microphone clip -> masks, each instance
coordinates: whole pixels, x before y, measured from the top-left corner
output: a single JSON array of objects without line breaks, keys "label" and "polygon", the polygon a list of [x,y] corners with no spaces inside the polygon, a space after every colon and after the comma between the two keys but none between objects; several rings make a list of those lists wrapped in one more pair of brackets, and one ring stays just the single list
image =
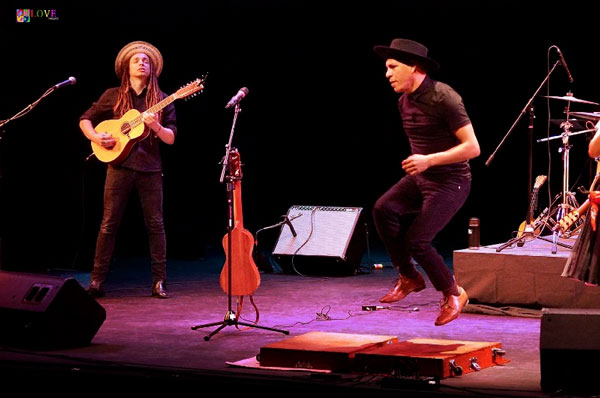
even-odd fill
[{"label": "microphone clip", "polygon": [[286,224],[289,228],[293,236],[294,237],[298,236],[292,224],[290,219],[287,215],[283,215],[284,221],[283,219],[282,224]]}]

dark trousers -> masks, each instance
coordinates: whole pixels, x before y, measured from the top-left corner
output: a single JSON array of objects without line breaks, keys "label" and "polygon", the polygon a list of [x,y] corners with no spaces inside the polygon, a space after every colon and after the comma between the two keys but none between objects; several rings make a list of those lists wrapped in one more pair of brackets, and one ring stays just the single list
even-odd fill
[{"label": "dark trousers", "polygon": [[432,244],[434,237],[443,229],[462,206],[466,200],[470,191],[470,178],[448,178],[443,181],[432,181],[418,175],[414,176],[406,175],[378,199],[373,209],[374,220],[378,232],[391,258],[393,264],[403,276],[414,278],[418,274],[411,261],[411,257],[424,269],[436,290],[444,291],[452,287],[455,282],[452,273]]},{"label": "dark trousers", "polygon": [[97,239],[92,279],[103,282],[107,276],[114,249],[117,232],[129,197],[133,189],[137,190],[143,211],[144,219],[148,234],[151,259],[151,266],[153,278],[153,282],[166,279],[166,240],[162,213],[163,193],[163,184],[161,172],[142,172],[121,168],[117,169],[109,166],[107,171],[104,190],[104,209],[102,221]]}]

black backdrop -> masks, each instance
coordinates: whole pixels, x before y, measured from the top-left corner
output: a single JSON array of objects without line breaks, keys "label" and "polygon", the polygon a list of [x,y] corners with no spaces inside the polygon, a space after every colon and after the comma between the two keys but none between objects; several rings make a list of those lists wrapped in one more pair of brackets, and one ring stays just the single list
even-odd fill
[{"label": "black backdrop", "polygon": [[[239,149],[243,163],[244,224],[251,232],[277,222],[291,205],[359,206],[369,213],[375,200],[403,174],[399,163],[408,155],[408,146],[401,130],[395,95],[386,81],[384,63],[372,52],[373,45],[388,44],[395,37],[408,37],[425,43],[442,68],[433,77],[452,85],[463,97],[481,145],[482,155],[471,162],[474,179],[470,200],[437,240],[448,249],[465,247],[468,217],[480,217],[482,244],[507,241],[526,215],[528,183],[528,115],[523,117],[489,166],[484,164],[558,58],[552,44],[561,48],[575,81],[570,85],[563,67],[557,67],[540,94],[563,95],[570,89],[577,98],[600,102],[597,60],[598,37],[594,21],[597,9],[571,3],[562,6],[438,5],[408,6],[399,1],[351,7],[340,2],[247,2],[237,1],[184,3],[175,1],[154,5],[92,3],[87,6],[58,0],[34,4],[19,1],[1,6],[0,49],[2,56],[0,119],[7,119],[37,99],[49,87],[74,75],[78,84],[55,91],[28,114],[4,126],[0,143],[2,250],[3,268],[91,268],[95,236],[100,222],[104,165],[93,159],[85,161],[92,149],[78,128],[78,117],[106,88],[117,85],[113,62],[120,47],[133,40],[148,40],[161,50],[166,63],[160,81],[162,89],[169,93],[209,71],[204,93],[188,101],[176,101],[179,134],[174,146],[163,148],[165,181],[165,214],[169,251],[171,257],[199,258],[207,246],[218,246],[226,228],[225,188],[218,180],[234,113],[223,106],[242,87],[249,87],[235,131],[234,146]],[[549,145],[534,142],[533,175],[547,174],[550,159],[552,180],[540,192],[540,210],[562,189],[562,167],[558,139]],[[118,253],[145,255],[147,242],[138,203],[134,200],[119,234]],[[558,125],[548,120],[564,118],[564,101],[535,98],[535,139],[561,134]],[[586,133],[571,138],[571,185],[589,185]],[[55,9],[58,20],[37,18],[30,23],[16,23],[16,8]],[[574,103],[571,111],[599,111],[599,107]],[[276,237],[264,235],[268,244]],[[378,244],[373,228],[370,238]]]}]

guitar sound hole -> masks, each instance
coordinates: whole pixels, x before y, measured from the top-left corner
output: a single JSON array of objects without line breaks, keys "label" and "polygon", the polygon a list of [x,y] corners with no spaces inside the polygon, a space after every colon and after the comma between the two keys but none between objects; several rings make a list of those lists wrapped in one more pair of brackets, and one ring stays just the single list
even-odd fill
[{"label": "guitar sound hole", "polygon": [[121,127],[121,133],[125,135],[128,135],[130,133],[131,129],[131,128],[130,124],[126,122],[127,123],[122,124]]}]

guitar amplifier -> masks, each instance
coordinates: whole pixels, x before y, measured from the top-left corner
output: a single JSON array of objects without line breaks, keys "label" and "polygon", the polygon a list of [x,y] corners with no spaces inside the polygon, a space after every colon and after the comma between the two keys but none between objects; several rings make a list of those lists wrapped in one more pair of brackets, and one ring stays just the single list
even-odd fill
[{"label": "guitar amplifier", "polygon": [[356,207],[306,206],[294,205],[288,210],[287,215],[297,235],[293,236],[291,229],[285,223],[281,228],[278,240],[273,251],[273,257],[286,272],[296,271],[302,273],[320,275],[352,275],[357,273],[366,245],[366,228],[363,218],[362,208]]}]

